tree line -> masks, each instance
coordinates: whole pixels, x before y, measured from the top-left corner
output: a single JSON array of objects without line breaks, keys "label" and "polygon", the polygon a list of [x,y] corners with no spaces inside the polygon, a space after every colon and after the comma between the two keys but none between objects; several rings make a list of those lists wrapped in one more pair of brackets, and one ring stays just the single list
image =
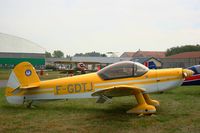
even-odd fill
[{"label": "tree line", "polygon": [[[51,55],[51,53],[46,51],[45,53],[45,57],[47,58],[71,58],[71,56],[69,55],[67,55],[64,57],[64,53],[60,50],[55,50]],[[77,53],[73,56],[78,57],[107,57],[106,54],[102,54],[98,52],[92,51],[94,52],[82,53]]]},{"label": "tree line", "polygon": [[[200,51],[200,45],[198,44],[194,45],[187,45],[172,47],[166,50],[166,56],[169,56],[185,52]],[[45,53],[45,57],[47,58],[71,58],[71,56],[69,55],[67,55],[64,57],[64,53],[60,50],[54,50],[56,51],[52,51],[54,52],[52,53],[46,51]],[[98,52],[92,51],[94,52],[81,53],[77,53],[73,56],[78,57],[108,57],[106,56],[108,55],[104,54]]]},{"label": "tree line", "polygon": [[73,56],[77,57],[81,57],[79,56],[84,57],[107,57],[106,54],[102,54],[98,52],[92,51],[94,52],[89,52],[84,54],[82,53],[77,53]]},{"label": "tree line", "polygon": [[185,52],[200,51],[200,45],[198,44],[194,45],[186,45],[174,47],[172,47],[168,49],[167,48],[166,55],[167,56],[169,56],[181,53]]},{"label": "tree line", "polygon": [[51,57],[56,58],[64,58],[64,53],[60,50],[54,50],[52,54],[51,53],[46,51],[45,53],[45,57],[48,58],[53,58]]}]

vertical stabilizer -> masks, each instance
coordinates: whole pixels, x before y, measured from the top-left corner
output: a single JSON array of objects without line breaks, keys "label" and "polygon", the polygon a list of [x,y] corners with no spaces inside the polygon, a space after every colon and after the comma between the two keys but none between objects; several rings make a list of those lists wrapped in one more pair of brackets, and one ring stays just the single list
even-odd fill
[{"label": "vertical stabilizer", "polygon": [[28,62],[23,62],[15,66],[15,67],[12,71],[9,78],[7,85],[6,91],[6,95],[5,93],[8,102],[10,103],[17,104],[22,104],[24,100],[24,97],[22,93],[20,93],[21,88],[22,89],[26,89],[35,87],[39,87],[40,83],[40,80],[38,76],[34,67]]}]

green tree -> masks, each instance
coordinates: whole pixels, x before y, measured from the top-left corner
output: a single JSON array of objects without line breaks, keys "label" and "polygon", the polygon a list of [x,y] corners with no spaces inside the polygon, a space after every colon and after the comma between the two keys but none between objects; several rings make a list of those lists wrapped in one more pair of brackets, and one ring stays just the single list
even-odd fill
[{"label": "green tree", "polygon": [[71,58],[71,56],[67,54],[66,57],[67,58]]},{"label": "green tree", "polygon": [[45,57],[47,58],[51,58],[52,56],[50,52],[45,51]]},{"label": "green tree", "polygon": [[94,52],[89,52],[84,54],[82,53],[78,53],[73,56],[89,57],[107,57],[106,54],[102,54],[98,52],[92,51]]},{"label": "green tree", "polygon": [[71,56],[67,54],[66,57],[67,59],[72,60],[72,57]]},{"label": "green tree", "polygon": [[77,56],[81,57],[79,56],[84,56],[84,54],[82,53],[77,53],[73,56],[79,57]]},{"label": "green tree", "polygon": [[166,54],[166,56],[169,56],[174,55],[179,53],[188,52],[196,51],[200,51],[200,45],[198,44],[196,45],[187,45],[174,47],[167,49]]},{"label": "green tree", "polygon": [[63,58],[64,57],[64,53],[63,52],[59,50],[55,50],[52,55],[53,55],[54,58]]}]

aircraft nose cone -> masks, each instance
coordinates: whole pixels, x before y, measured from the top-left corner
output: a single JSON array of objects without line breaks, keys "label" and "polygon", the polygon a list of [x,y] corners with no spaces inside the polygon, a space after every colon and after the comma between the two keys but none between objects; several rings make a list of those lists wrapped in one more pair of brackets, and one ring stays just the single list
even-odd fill
[{"label": "aircraft nose cone", "polygon": [[187,69],[183,69],[183,77],[186,78],[190,77],[195,73],[191,70]]}]

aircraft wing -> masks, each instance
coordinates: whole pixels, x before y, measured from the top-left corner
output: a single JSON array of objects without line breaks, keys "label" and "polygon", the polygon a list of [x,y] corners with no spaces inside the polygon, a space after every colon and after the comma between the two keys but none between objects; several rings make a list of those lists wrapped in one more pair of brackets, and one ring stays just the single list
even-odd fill
[{"label": "aircraft wing", "polygon": [[145,90],[145,89],[133,86],[125,85],[120,85],[111,87],[101,90],[97,91],[92,94],[92,96],[99,96],[99,99],[97,99],[97,103],[103,103],[107,101],[111,101],[109,100],[113,97],[117,97],[124,96],[134,95],[139,92],[144,92]]}]

